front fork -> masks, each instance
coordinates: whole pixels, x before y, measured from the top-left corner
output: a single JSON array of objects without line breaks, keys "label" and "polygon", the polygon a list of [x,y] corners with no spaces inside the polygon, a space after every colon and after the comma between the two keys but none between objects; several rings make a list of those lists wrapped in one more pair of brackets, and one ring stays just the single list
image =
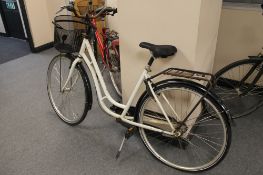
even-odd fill
[{"label": "front fork", "polygon": [[77,57],[72,63],[70,69],[69,74],[65,83],[61,90],[61,92],[64,92],[68,89],[66,88],[69,82],[72,77],[72,76],[77,64],[81,62],[83,60],[81,58]]}]

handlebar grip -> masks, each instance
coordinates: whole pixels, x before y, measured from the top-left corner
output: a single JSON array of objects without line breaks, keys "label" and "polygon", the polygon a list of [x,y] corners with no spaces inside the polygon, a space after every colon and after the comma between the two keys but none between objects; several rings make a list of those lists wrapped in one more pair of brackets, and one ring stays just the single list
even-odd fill
[{"label": "handlebar grip", "polygon": [[59,11],[56,12],[56,14],[57,14],[64,10],[65,8],[65,6],[62,6]]},{"label": "handlebar grip", "polygon": [[113,11],[114,14],[118,13],[118,11],[116,7]]},{"label": "handlebar grip", "polygon": [[70,5],[66,6],[62,6],[60,10],[57,12],[55,13],[57,14],[64,10],[65,9],[73,13],[74,13],[74,15],[78,17],[78,13],[77,15],[76,10],[73,5]]},{"label": "handlebar grip", "polygon": [[70,6],[66,6],[66,8],[67,10],[72,12],[74,8],[75,7]]}]

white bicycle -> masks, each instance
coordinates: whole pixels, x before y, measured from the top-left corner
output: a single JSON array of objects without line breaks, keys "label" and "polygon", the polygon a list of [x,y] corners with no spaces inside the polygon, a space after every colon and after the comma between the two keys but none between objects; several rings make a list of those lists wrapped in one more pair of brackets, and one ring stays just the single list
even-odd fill
[{"label": "white bicycle", "polygon": [[[165,58],[174,55],[177,51],[176,47],[168,45],[155,45],[143,42],[139,46],[150,51],[152,55],[146,67],[143,71],[133,91],[128,100],[127,104],[122,104],[114,100],[109,93],[99,68],[91,45],[89,41],[91,35],[94,35],[94,28],[89,20],[98,17],[103,14],[111,12],[109,8],[104,8],[95,15],[77,21],[75,17],[67,16],[68,20],[55,20],[55,32],[59,35],[55,47],[62,52],[58,56],[54,57],[49,66],[47,74],[47,89],[51,104],[59,118],[69,125],[76,125],[82,122],[86,116],[88,111],[92,108],[92,90],[89,78],[83,66],[83,63],[88,67],[95,85],[99,103],[102,109],[111,116],[131,126],[127,131],[124,139],[118,152],[118,157],[124,142],[134,133],[137,127],[141,137],[148,150],[159,160],[167,165],[180,170],[189,171],[198,171],[205,170],[214,166],[220,162],[226,154],[229,148],[231,140],[231,128],[229,122],[229,117],[224,107],[219,101],[216,96],[207,90],[206,88],[195,81],[200,80],[204,80],[204,77],[211,75],[205,73],[173,68],[171,68],[152,76],[150,75],[152,63],[159,58]],[[139,99],[132,115],[130,114],[129,110],[139,88],[143,83],[146,89]],[[87,32],[81,40],[80,50],[78,54],[74,54],[76,43],[77,33],[82,36],[83,31]],[[155,82],[155,78],[164,75],[180,76],[178,78],[174,78],[164,80],[159,82]],[[113,111],[104,104],[106,100],[112,103],[120,112]],[[74,41],[68,42],[72,33],[74,33]],[[78,26],[82,24],[85,28]],[[71,31],[68,26],[72,27]],[[64,27],[63,23],[67,23]],[[70,25],[68,23],[75,23]]]}]

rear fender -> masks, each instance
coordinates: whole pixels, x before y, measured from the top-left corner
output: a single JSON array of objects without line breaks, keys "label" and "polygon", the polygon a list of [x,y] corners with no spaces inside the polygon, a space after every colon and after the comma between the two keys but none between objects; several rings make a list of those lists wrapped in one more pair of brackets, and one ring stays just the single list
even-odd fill
[{"label": "rear fender", "polygon": [[[233,120],[233,119],[220,99],[217,95],[210,91],[208,91],[206,87],[202,85],[192,81],[184,79],[168,79],[159,82],[155,84],[154,89],[154,91],[167,85],[168,84],[182,84],[186,86],[193,87],[193,86],[203,93],[205,93],[209,94],[212,98],[213,101],[219,105],[222,111],[224,111],[224,112],[228,118],[228,120],[231,124]],[[135,109],[135,113],[134,118],[135,116],[135,121],[138,121],[139,111],[144,100],[149,96],[146,90],[141,96],[138,101]]]}]

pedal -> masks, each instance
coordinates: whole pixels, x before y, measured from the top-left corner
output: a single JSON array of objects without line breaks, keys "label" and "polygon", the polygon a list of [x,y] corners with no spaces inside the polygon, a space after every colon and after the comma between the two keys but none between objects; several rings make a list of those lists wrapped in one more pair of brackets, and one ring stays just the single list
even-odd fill
[{"label": "pedal", "polygon": [[124,137],[122,141],[119,149],[117,153],[115,159],[116,157],[116,161],[120,156],[121,152],[125,142],[126,141],[135,133],[136,127],[134,126],[132,127],[130,127],[126,132]]}]

